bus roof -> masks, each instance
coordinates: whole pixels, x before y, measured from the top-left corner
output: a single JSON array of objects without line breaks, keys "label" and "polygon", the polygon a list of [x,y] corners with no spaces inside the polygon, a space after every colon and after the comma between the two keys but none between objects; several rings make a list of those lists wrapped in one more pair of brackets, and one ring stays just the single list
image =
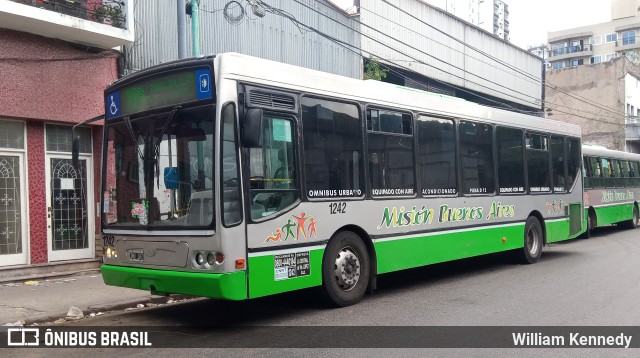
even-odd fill
[{"label": "bus roof", "polygon": [[225,78],[304,92],[385,106],[392,108],[410,110],[432,115],[471,119],[533,130],[545,131],[575,136],[581,136],[580,126],[572,124],[485,106],[453,97],[430,93],[420,90],[377,81],[355,79],[310,69],[235,53],[225,53],[216,56],[215,60],[219,75]]},{"label": "bus roof", "polygon": [[583,155],[595,156],[602,157],[618,159],[624,159],[629,160],[640,161],[640,154],[631,153],[622,151],[611,150],[599,145],[591,144],[583,144],[582,149]]}]

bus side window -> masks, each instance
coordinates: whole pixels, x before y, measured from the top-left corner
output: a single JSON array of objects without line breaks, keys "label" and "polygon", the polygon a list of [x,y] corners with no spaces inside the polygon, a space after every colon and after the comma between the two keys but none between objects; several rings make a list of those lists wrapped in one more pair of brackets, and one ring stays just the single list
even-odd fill
[{"label": "bus side window", "polygon": [[548,143],[548,138],[547,134],[527,133],[526,138],[527,148],[526,155],[528,174],[528,180],[529,192],[533,193],[550,191],[550,155]]},{"label": "bus side window", "polygon": [[553,188],[554,192],[562,192],[566,191],[566,185],[565,181],[566,175],[565,171],[566,165],[565,155],[564,148],[564,137],[555,135],[551,135],[551,148],[552,168]]},{"label": "bus side window", "polygon": [[591,169],[589,158],[590,157],[584,156],[583,157],[583,169],[584,187],[587,188],[592,188],[592,181],[593,173]]},{"label": "bus side window", "polygon": [[416,122],[417,127],[418,145],[418,158],[422,195],[457,195],[456,162],[455,133],[455,125],[453,119],[433,118],[423,116],[419,116]]},{"label": "bus side window", "polygon": [[612,172],[611,177],[616,178],[614,179],[613,180],[613,186],[618,188],[623,187],[623,185],[620,166],[620,161],[616,159],[612,159],[611,162],[612,168]]},{"label": "bus side window", "polygon": [[601,188],[603,187],[602,176],[601,163],[598,157],[589,157],[591,170],[592,170],[592,177],[591,175],[592,183],[592,187],[595,188]]},{"label": "bus side window", "polygon": [[524,151],[523,138],[523,129],[502,127],[498,126],[496,129],[496,149],[498,156],[498,175],[499,191],[501,194],[516,193],[524,193],[525,187],[525,176],[523,155]]},{"label": "bus side window", "polygon": [[621,167],[621,174],[623,178],[623,187],[630,187],[631,185],[629,169],[629,164],[628,160],[622,160],[620,161]]},{"label": "bus side window", "polygon": [[613,174],[611,162],[609,158],[600,158],[601,165],[602,171],[602,176],[603,186],[606,188],[611,188],[615,186],[613,178]]},{"label": "bus side window", "polygon": [[251,185],[251,215],[254,220],[273,215],[295,202],[298,198],[297,184],[295,173],[297,172],[294,147],[294,126],[292,120],[270,115],[264,116],[260,147],[250,149],[249,161],[250,165],[249,173]]},{"label": "bus side window", "polygon": [[459,121],[459,151],[463,177],[462,186],[462,194],[490,194],[495,193],[495,181],[493,155],[493,127],[487,124],[464,121]]},{"label": "bus side window", "polygon": [[302,107],[303,136],[306,191],[308,197],[313,198],[346,197],[362,197],[364,193],[364,173],[363,148],[361,116],[358,108],[355,104],[308,97],[303,97],[301,101]]},{"label": "bus side window", "polygon": [[413,143],[412,118],[409,114],[389,110],[367,109],[367,122],[370,129],[367,134],[368,144],[369,178],[373,197],[386,196],[413,196],[415,192],[414,152]]},{"label": "bus side window", "polygon": [[634,161],[635,162],[631,162],[633,178],[632,183],[633,181],[633,186],[640,186],[640,167],[639,163]]},{"label": "bus side window", "polygon": [[581,146],[579,138],[566,137],[565,143],[566,147],[567,161],[567,190],[572,190],[573,184],[577,178],[580,169],[581,153]]},{"label": "bus side window", "polygon": [[240,198],[240,188],[239,171],[237,147],[237,134],[236,125],[235,108],[233,104],[227,104],[222,111],[223,128],[222,126],[222,162],[221,166],[222,184],[221,188],[223,225],[228,226],[239,224],[242,220],[242,214]]}]

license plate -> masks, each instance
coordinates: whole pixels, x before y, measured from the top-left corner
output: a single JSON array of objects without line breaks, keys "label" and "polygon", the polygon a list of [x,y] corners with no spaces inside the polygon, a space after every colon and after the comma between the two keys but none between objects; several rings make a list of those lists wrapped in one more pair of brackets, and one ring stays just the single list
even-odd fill
[{"label": "license plate", "polygon": [[142,262],[144,258],[144,254],[143,250],[139,249],[135,250],[130,250],[129,253],[129,257],[130,261],[138,262]]}]

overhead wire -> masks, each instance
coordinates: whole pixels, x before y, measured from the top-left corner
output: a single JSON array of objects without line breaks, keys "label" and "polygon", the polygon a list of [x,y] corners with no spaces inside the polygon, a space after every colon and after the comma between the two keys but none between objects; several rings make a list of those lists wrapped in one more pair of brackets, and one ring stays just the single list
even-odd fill
[{"label": "overhead wire", "polygon": [[[444,35],[465,46],[475,51],[492,59],[497,62],[505,65],[506,66],[510,66],[510,65],[495,57],[453,36],[430,24],[410,13],[391,3],[387,0],[381,0],[381,1],[425,25]],[[626,115],[610,107],[592,101],[586,98],[558,88],[556,85],[542,83],[545,85],[551,86],[550,88],[568,95],[583,102],[618,115],[624,116]]]},{"label": "overhead wire", "polygon": [[[432,68],[450,76],[455,77],[462,80],[507,96],[511,96],[511,94],[497,90],[494,88],[489,87],[480,83],[450,72],[441,68],[425,62],[415,57],[401,51],[385,43],[379,41],[364,33],[346,25],[342,24],[342,25],[359,34],[390,49],[419,63]],[[489,82],[527,97],[534,98],[533,96],[517,91],[487,79],[481,76],[467,72],[464,69],[458,68],[460,70],[475,76]],[[428,56],[432,56],[416,48],[383,33],[383,34],[400,43]],[[314,9],[309,8],[328,18],[340,24],[342,23],[339,22]],[[461,90],[462,88],[449,83],[438,81]],[[533,105],[537,104],[533,101],[529,101],[522,99],[520,100]],[[296,0],[293,1],[308,8],[308,5],[303,4]],[[289,19],[292,21],[298,22],[298,20],[291,16]],[[414,72],[412,69],[402,66],[405,69],[409,71]],[[310,26],[302,24],[313,30],[318,31]],[[502,103],[510,108],[514,108],[513,106]],[[373,55],[375,56],[380,58],[378,55]]]},{"label": "overhead wire", "polygon": [[[347,25],[342,23],[331,17],[311,7],[306,4],[302,3],[297,0],[293,0],[297,3],[343,26],[370,39],[375,42],[382,44],[382,45],[400,53],[406,56],[411,58],[411,57],[393,48],[386,44],[377,41],[357,30]],[[464,92],[472,94],[489,101],[500,104],[503,106],[507,106],[508,108],[515,109],[515,108],[503,102],[495,101],[466,90],[455,85],[434,79],[436,81],[455,88]],[[608,118],[613,119],[618,119],[615,117],[603,116],[602,114],[590,112],[582,110],[573,109],[565,104],[564,106],[556,103],[545,101],[545,103],[551,104],[557,107],[564,107],[570,110],[576,110],[581,112]],[[415,72],[415,70],[406,67],[393,62],[390,60],[382,58],[362,49],[363,48],[355,47],[362,52],[366,52],[373,56],[377,57],[387,62],[392,63],[396,66],[402,68],[411,72]],[[318,32],[320,35],[325,37],[335,42],[337,39],[333,38],[330,36],[324,36],[327,34],[322,34]],[[418,83],[420,83],[414,79],[410,78],[403,75],[399,75],[402,77],[411,81]],[[518,112],[535,113],[541,113],[538,111],[523,111],[517,108]],[[455,76],[457,75],[452,74],[447,71],[437,68],[435,68],[449,75]],[[587,119],[592,119],[591,117],[587,117],[579,115],[575,116]],[[617,124],[617,123],[600,120],[597,120],[606,123],[613,124]],[[390,38],[404,44],[404,43],[388,35],[384,34]],[[532,104],[536,104],[538,103],[525,101],[526,102]],[[385,66],[386,69],[391,70],[390,67]],[[291,21],[298,20],[294,18],[292,19],[290,18]],[[354,20],[356,22],[362,24],[360,21]],[[417,60],[416,62],[422,63],[422,61]],[[490,82],[495,84],[495,82],[488,80]],[[564,112],[558,111],[560,113],[568,113]],[[484,86],[483,87],[491,89],[491,88]],[[310,29],[314,29],[313,28],[309,26]],[[499,91],[495,92],[503,93]],[[322,4],[326,6],[328,5]],[[379,32],[381,31],[375,30]]]}]

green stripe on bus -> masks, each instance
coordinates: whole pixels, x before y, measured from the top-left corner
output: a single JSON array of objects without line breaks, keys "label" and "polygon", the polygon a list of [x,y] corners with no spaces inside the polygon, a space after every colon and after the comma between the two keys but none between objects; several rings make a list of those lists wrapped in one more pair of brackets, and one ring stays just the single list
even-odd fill
[{"label": "green stripe on bus", "polygon": [[599,207],[594,208],[596,213],[597,219],[597,226],[601,226],[608,225],[632,219],[633,217],[633,209],[634,205],[632,202],[628,204],[614,205]]},{"label": "green stripe on bus", "polygon": [[[322,285],[322,261],[324,249],[309,250],[309,274],[296,277],[284,278],[276,280],[276,266],[275,257],[279,255],[270,255],[249,257],[249,297],[253,298],[311,287]],[[305,252],[302,248],[299,252]]]},{"label": "green stripe on bus", "polygon": [[[470,257],[521,248],[524,244],[524,222],[520,225],[504,226],[435,235],[379,242],[374,243],[376,251],[379,274]],[[569,227],[568,219],[559,221],[546,222],[547,236],[547,242],[554,242],[568,239]]]},{"label": "green stripe on bus", "polygon": [[[521,248],[524,244],[524,223],[515,225],[455,232],[445,232],[435,235],[388,240],[374,243],[377,259],[378,273],[381,274],[416,267],[491,253]],[[306,276],[276,280],[275,269],[275,255],[269,255],[249,257],[249,297],[254,298],[322,285],[322,267],[323,249],[310,250],[310,273]],[[569,229],[569,220],[564,220],[546,222],[547,242],[551,243],[568,239]],[[506,242],[501,241],[506,237]]]},{"label": "green stripe on bus", "polygon": [[222,274],[176,271],[106,265],[101,265],[101,271],[105,284],[144,290],[159,294],[183,294],[196,296],[234,300],[242,300],[247,298],[246,279],[245,271],[240,271]]}]

